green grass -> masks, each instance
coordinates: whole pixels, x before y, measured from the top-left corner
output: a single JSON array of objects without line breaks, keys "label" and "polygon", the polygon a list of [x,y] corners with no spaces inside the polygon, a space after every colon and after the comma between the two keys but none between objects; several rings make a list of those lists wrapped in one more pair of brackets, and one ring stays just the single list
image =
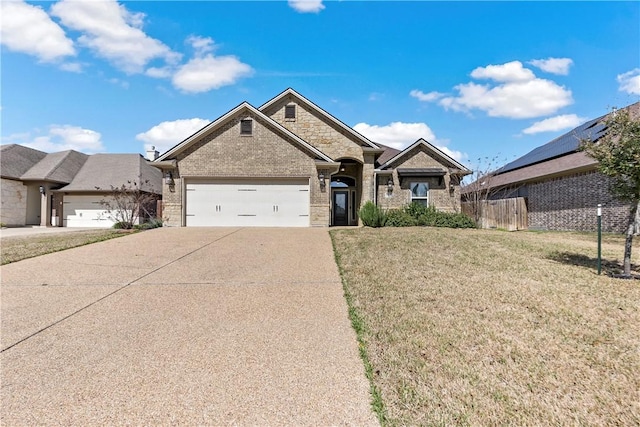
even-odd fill
[{"label": "green grass", "polygon": [[19,261],[25,259],[59,251],[124,236],[131,234],[131,231],[125,231],[108,229],[106,230],[98,230],[43,234],[37,234],[29,236],[18,236],[2,238],[0,242],[0,255],[1,265]]},{"label": "green grass", "polygon": [[[415,227],[404,229],[347,229],[331,231],[352,322],[358,336],[361,353],[371,385],[374,409],[383,425],[640,425],[640,339],[636,329],[640,323],[640,282],[595,274],[596,235],[583,233],[510,233],[488,230],[459,230]],[[604,273],[614,273],[621,268],[624,238],[617,235],[607,235],[603,243]],[[636,240],[632,262],[636,273],[640,272],[640,246]]]}]

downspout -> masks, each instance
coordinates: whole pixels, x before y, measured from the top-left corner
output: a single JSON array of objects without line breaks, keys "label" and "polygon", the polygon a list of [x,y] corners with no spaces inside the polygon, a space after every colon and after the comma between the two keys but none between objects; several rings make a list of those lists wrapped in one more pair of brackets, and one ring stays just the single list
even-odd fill
[{"label": "downspout", "polygon": [[374,170],[373,175],[373,190],[374,192],[373,197],[374,205],[377,206],[377,172],[378,171]]}]

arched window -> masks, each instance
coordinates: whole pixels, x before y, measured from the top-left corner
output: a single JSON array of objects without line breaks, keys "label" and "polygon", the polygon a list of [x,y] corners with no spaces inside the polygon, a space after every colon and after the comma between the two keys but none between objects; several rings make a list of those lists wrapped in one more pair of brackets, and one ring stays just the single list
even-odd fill
[{"label": "arched window", "polygon": [[341,176],[335,176],[331,178],[331,187],[334,188],[338,188],[355,187],[356,183],[354,178]]}]

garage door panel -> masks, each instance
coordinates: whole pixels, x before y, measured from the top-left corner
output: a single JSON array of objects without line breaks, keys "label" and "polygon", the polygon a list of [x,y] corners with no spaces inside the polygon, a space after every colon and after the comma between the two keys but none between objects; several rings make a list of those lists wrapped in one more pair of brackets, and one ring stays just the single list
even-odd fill
[{"label": "garage door panel", "polygon": [[103,196],[83,196],[65,195],[63,201],[63,226],[72,228],[77,227],[98,227],[107,228],[112,227],[115,222],[109,213],[101,203]]},{"label": "garage door panel", "polygon": [[309,190],[308,179],[288,180],[228,181],[186,183],[186,226],[309,226]]}]

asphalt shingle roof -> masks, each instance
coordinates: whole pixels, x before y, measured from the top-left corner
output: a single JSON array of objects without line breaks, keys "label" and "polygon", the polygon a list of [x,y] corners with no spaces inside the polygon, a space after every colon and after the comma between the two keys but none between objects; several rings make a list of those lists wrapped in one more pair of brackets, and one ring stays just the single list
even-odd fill
[{"label": "asphalt shingle roof", "polygon": [[76,174],[84,164],[89,156],[85,154],[72,150],[46,154],[46,156],[21,176],[21,180],[52,181],[62,183],[67,183],[71,182]]},{"label": "asphalt shingle roof", "polygon": [[20,145],[14,144],[0,145],[0,176],[7,178],[20,179],[20,177],[45,157],[47,153]]},{"label": "asphalt shingle roof", "polygon": [[162,171],[150,165],[148,161],[138,154],[94,154],[89,157],[70,184],[59,190],[66,192],[85,192],[108,191],[114,186],[128,185],[128,181],[137,182],[143,190],[161,195],[162,189]]}]

